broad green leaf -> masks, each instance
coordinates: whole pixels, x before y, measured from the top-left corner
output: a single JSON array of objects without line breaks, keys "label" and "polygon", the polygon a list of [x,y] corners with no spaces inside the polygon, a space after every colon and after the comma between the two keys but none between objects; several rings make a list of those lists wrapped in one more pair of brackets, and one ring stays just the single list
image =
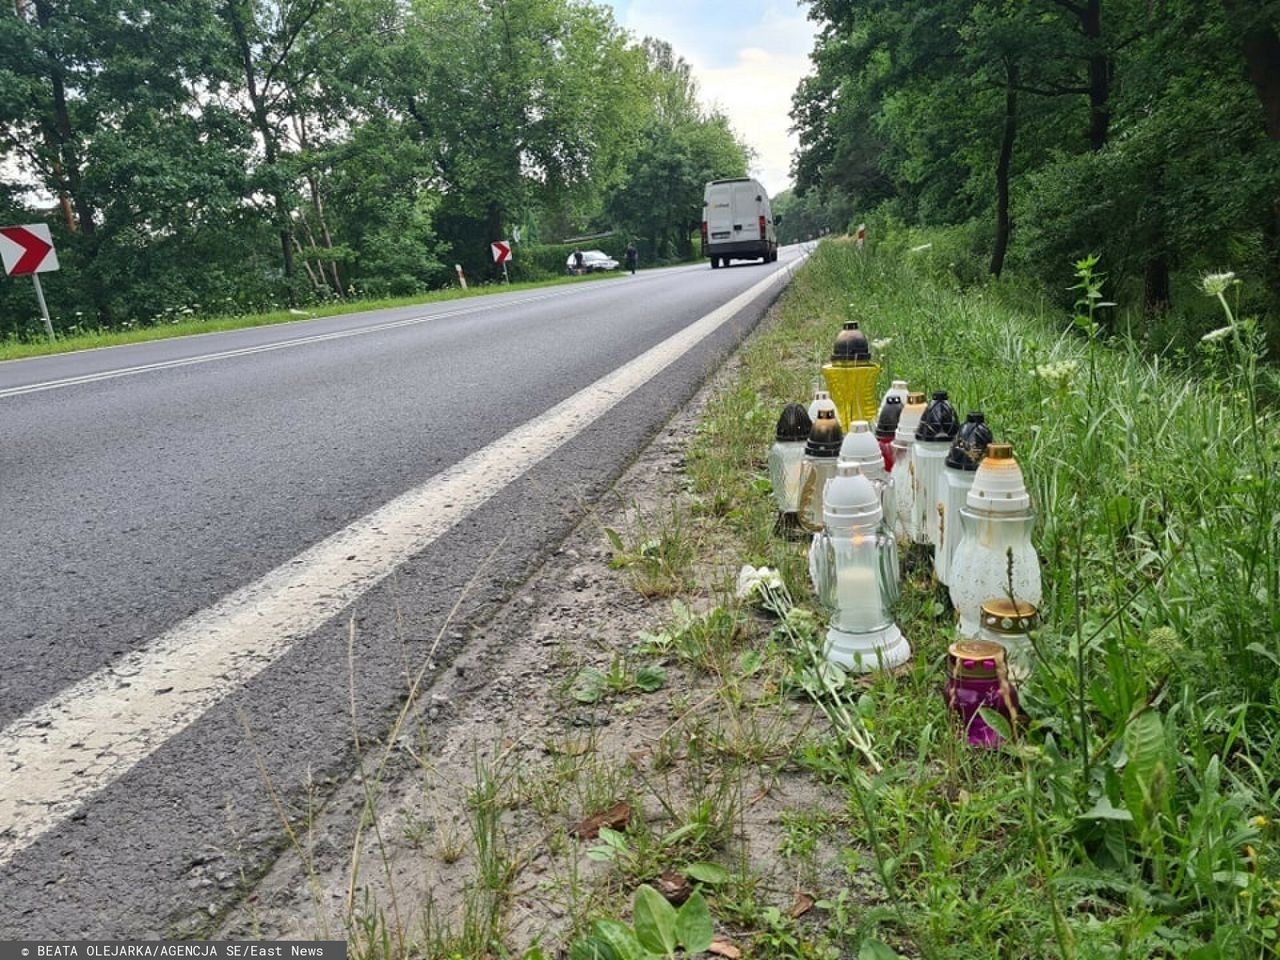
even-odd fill
[{"label": "broad green leaf", "polygon": [[662,688],[666,682],[666,673],[664,669],[658,666],[650,665],[641,668],[636,675],[635,682],[637,687],[644,692],[653,692]]},{"label": "broad green leaf", "polygon": [[983,707],[978,710],[982,719],[1006,741],[1010,741],[1012,737],[1011,725],[1006,717],[994,709]]},{"label": "broad green leaf", "polygon": [[705,898],[696,890],[681,907],[677,913],[676,922],[676,934],[678,942],[686,952],[695,954],[706,950],[711,944],[714,934],[714,926]]},{"label": "broad green leaf", "polygon": [[658,891],[647,885],[641,885],[637,890],[634,900],[633,911],[636,937],[645,949],[667,956],[673,955],[677,945],[676,934],[676,911]]},{"label": "broad green leaf", "polygon": [[596,941],[603,944],[617,960],[640,960],[646,955],[631,928],[619,921],[605,918],[595,920],[592,925],[591,932]]},{"label": "broad green leaf", "polygon": [[729,872],[717,864],[705,862],[700,862],[686,865],[682,871],[688,878],[711,886],[720,885],[728,882],[730,878]]},{"label": "broad green leaf", "polygon": [[572,696],[579,702],[591,704],[599,702],[604,695],[606,684],[606,676],[596,668],[586,668],[579,673],[572,690]]},{"label": "broad green leaf", "polygon": [[1141,829],[1145,829],[1155,808],[1159,806],[1166,776],[1164,763],[1166,748],[1163,726],[1159,713],[1148,708],[1131,719],[1124,730],[1124,743],[1127,759],[1122,782],[1126,805]]},{"label": "broad green leaf", "polygon": [[590,934],[581,937],[574,941],[569,950],[569,960],[624,960],[616,952],[611,945],[594,934]]},{"label": "broad green leaf", "polygon": [[1108,820],[1128,822],[1134,820],[1131,814],[1127,809],[1114,807],[1108,797],[1104,795],[1098,799],[1090,810],[1078,816],[1080,820]]},{"label": "broad green leaf", "polygon": [[865,938],[860,946],[858,954],[858,960],[901,960],[900,955],[878,939],[872,938]]}]

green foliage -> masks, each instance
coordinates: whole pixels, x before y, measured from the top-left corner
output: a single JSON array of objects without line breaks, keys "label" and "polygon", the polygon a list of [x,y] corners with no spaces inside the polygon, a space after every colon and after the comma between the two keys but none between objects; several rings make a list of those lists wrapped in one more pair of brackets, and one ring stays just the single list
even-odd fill
[{"label": "green foliage", "polygon": [[696,891],[677,909],[648,884],[637,887],[633,903],[633,927],[612,919],[596,919],[589,933],[575,941],[569,951],[570,960],[652,960],[656,958],[674,958],[678,949],[686,955],[701,953],[711,945],[714,929],[708,905],[700,892]]},{"label": "green foliage", "polygon": [[[195,0],[41,0],[0,19],[0,142],[14,161],[0,171],[0,209],[7,223],[50,219],[63,270],[43,279],[56,330],[66,333],[164,326],[179,317],[253,313],[368,296],[406,296],[455,283],[453,264],[461,263],[472,285],[498,278],[488,246],[520,229],[528,247],[515,257],[513,280],[562,277],[564,257],[536,249],[543,242],[640,222],[627,210],[663,211],[664,228],[641,242],[642,264],[690,256],[688,192],[705,177],[745,169],[744,152],[720,119],[702,112],[683,60],[633,42],[604,7],[574,0],[310,0],[285,4]],[[0,339],[42,336],[30,288],[11,283],[0,286]],[[653,185],[639,176],[662,158],[652,131],[674,135],[680,145],[680,196],[658,200],[639,195]],[[620,256],[629,238],[619,232],[605,248]]]},{"label": "green foliage", "polygon": [[[1280,193],[1280,161],[1274,149],[1274,60],[1264,67],[1250,51],[1280,46],[1274,13],[1252,0],[1217,4],[1169,0],[1154,9],[1139,0],[1012,3],[990,0],[937,4],[922,0],[814,2],[814,17],[825,27],[814,52],[815,74],[802,83],[792,103],[801,145],[795,164],[798,190],[851,203],[863,220],[878,205],[911,224],[935,226],[977,221],[989,228],[971,237],[975,259],[988,261],[995,242],[1001,146],[1011,146],[1006,182],[1011,196],[1011,264],[1045,282],[1055,297],[1069,282],[1069,263],[1099,252],[1114,284],[1154,316],[1192,292],[1177,280],[1228,264],[1250,279],[1255,295],[1280,293],[1280,237],[1275,230],[1274,204]],[[1147,330],[1152,348],[1192,345],[1198,334],[1179,323]]]},{"label": "green foliage", "polygon": [[[918,572],[907,574],[897,618],[916,653],[909,669],[855,680],[824,664],[820,632],[781,617],[775,630],[794,654],[790,688],[814,698],[831,722],[831,735],[806,746],[801,761],[844,790],[856,863],[872,869],[880,908],[848,911],[835,896],[818,904],[844,955],[990,956],[996,944],[1015,957],[1270,956],[1280,921],[1280,872],[1271,817],[1280,769],[1280,658],[1268,641],[1280,625],[1279,529],[1267,520],[1277,512],[1275,426],[1257,412],[1259,331],[1230,306],[1239,284],[1229,274],[1205,277],[1204,288],[1226,322],[1201,349],[1213,354],[1212,375],[1200,380],[1145,358],[1134,343],[1103,338],[1108,321],[1099,261],[1089,256],[1075,264],[1078,329],[1062,332],[1067,312],[1036,316],[1011,301],[1016,285],[960,290],[948,268],[950,236],[912,232],[858,254],[849,243],[823,243],[784,297],[780,322],[744,352],[742,381],[761,391],[768,407],[805,396],[808,368],[852,309],[871,337],[894,339],[882,376],[949,391],[959,407],[982,408],[999,439],[1013,442],[1041,518],[1035,539],[1045,565],[1044,627],[1033,636],[1038,667],[1018,691],[1024,716],[1003,752],[970,751],[954,732],[941,695],[939,666],[953,633],[936,616],[936,586]],[[689,458],[732,459],[740,436],[767,448],[767,427],[712,413]],[[773,956],[810,956],[815,949],[784,916],[758,936]],[[783,340],[794,342],[792,374],[777,369]],[[803,574],[788,584],[794,596],[804,597]]]}]

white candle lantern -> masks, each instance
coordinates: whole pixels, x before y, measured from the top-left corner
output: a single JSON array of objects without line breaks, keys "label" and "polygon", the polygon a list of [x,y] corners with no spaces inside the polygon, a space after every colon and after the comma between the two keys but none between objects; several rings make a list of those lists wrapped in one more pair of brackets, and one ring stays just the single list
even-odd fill
[{"label": "white candle lantern", "polygon": [[797,403],[788,403],[784,409],[776,425],[775,442],[771,448],[768,461],[769,476],[778,510],[775,531],[790,535],[799,530],[798,512],[801,488],[801,470],[805,447],[811,428],[811,422],[803,406]]},{"label": "white candle lantern", "polygon": [[925,409],[925,397],[923,393],[914,392],[908,395],[908,401],[901,414],[892,443],[893,458],[892,475],[895,490],[896,514],[892,521],[895,534],[904,547],[920,540],[915,505],[916,481],[911,454],[916,428]]},{"label": "white candle lantern", "polygon": [[937,391],[924,412],[916,429],[912,453],[916,485],[914,505],[918,532],[917,541],[931,544],[937,549],[940,542],[940,516],[939,511],[943,465],[960,426],[957,416],[946,391]]},{"label": "white candle lantern", "polygon": [[959,632],[963,638],[975,638],[979,632],[981,604],[994,597],[1024,602],[1038,607],[1042,599],[1039,560],[1030,539],[1035,519],[1020,468],[1009,445],[992,443],[975,474],[972,488],[961,511],[962,537],[950,562],[950,598],[959,615]]},{"label": "white candle lantern", "polygon": [[817,532],[823,530],[823,501],[825,488],[829,480],[835,475],[837,460],[843,435],[833,406],[831,409],[820,409],[817,418],[813,423],[801,463],[799,521],[806,530]]},{"label": "white candle lantern", "polygon": [[816,384],[814,394],[807,411],[811,423],[816,423],[820,410],[829,410],[832,414],[836,414],[836,406],[827,391]]},{"label": "white candle lantern", "polygon": [[885,526],[878,495],[870,480],[854,465],[847,463],[840,466],[826,491],[824,515],[825,527],[825,562],[821,565],[820,600],[832,615],[826,643],[826,659],[847,669],[862,672],[898,666],[910,658],[910,646],[892,617],[897,598],[897,559],[895,537]]},{"label": "white candle lantern", "polygon": [[967,499],[967,495],[973,484],[975,474],[992,440],[992,433],[981,412],[971,412],[961,427],[946,459],[941,480],[941,495],[940,538],[934,554],[934,569],[938,582],[948,585],[953,556],[962,536],[960,512]]},{"label": "white candle lantern", "polygon": [[849,431],[843,439],[837,466],[847,464],[858,467],[860,473],[870,481],[877,492],[884,517],[893,517],[896,509],[892,476],[885,467],[879,444],[868,422],[859,420],[852,423]]},{"label": "white candle lantern", "polygon": [[[879,446],[866,421],[855,421],[842,441],[837,467],[852,466],[871,482],[879,500],[883,517],[892,517],[896,508],[893,493],[893,479],[885,468]],[[820,592],[823,566],[826,560],[827,540],[825,532],[816,534],[810,547],[809,569],[815,592]],[[896,590],[898,583],[898,570],[895,562],[893,569]]]}]

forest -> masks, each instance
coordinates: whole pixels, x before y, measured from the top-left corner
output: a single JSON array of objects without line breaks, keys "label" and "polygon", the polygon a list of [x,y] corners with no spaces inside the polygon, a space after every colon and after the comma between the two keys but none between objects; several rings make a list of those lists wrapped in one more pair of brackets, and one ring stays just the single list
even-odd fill
[{"label": "forest", "polygon": [[1197,290],[1202,274],[1234,271],[1250,309],[1266,316],[1274,347],[1280,280],[1280,5],[1272,0],[853,0],[811,0],[810,15],[820,27],[812,71],[793,96],[793,115],[801,145],[794,159],[798,214],[826,213],[825,220],[843,227],[855,213],[882,234],[898,225],[939,228],[960,279],[973,283],[1007,269],[1035,277],[1066,303],[1075,262],[1094,254],[1108,280],[1107,298],[1141,310],[1152,348],[1187,346],[1214,321],[1183,316],[1204,300]]},{"label": "forest", "polygon": [[[49,223],[62,268],[43,283],[58,330],[132,328],[193,315],[215,315],[354,298],[415,294],[453,282],[455,263],[476,283],[495,278],[489,242],[516,238],[511,279],[537,279],[563,270],[565,248],[550,245],[588,235],[594,246],[621,249],[634,238],[646,263],[691,255],[690,227],[700,219],[703,182],[746,173],[750,153],[721,114],[702,105],[688,64],[667,43],[623,32],[607,9],[579,0],[15,0],[0,19],[0,223]],[[0,339],[43,335],[29,282],[0,285]]]}]

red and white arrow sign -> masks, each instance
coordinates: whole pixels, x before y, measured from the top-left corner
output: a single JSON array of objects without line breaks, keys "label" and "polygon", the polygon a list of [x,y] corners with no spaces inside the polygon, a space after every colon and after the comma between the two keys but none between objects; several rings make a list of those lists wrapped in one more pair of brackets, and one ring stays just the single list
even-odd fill
[{"label": "red and white arrow sign", "polygon": [[14,276],[59,270],[59,264],[53,245],[49,227],[42,224],[33,224],[0,228],[0,257],[7,275]]},{"label": "red and white arrow sign", "polygon": [[509,243],[504,241],[496,241],[491,243],[491,250],[494,261],[499,264],[507,262],[510,258],[511,251]]}]

